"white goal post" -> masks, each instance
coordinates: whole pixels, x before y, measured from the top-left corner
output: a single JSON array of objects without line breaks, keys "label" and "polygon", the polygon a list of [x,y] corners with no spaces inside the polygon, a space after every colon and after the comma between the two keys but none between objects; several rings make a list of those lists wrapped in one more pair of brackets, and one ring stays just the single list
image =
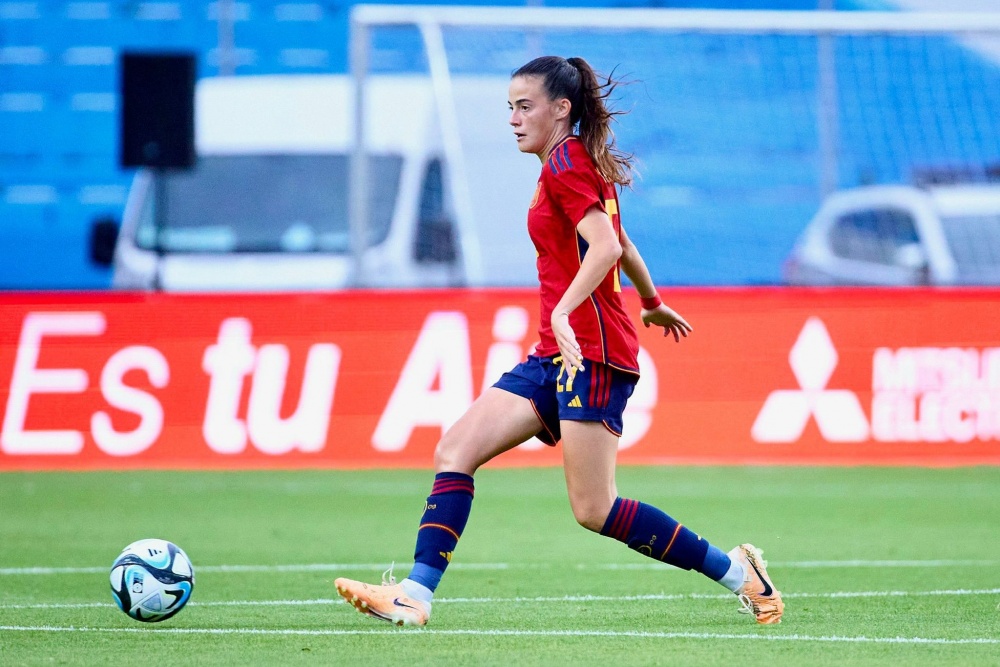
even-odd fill
[{"label": "white goal post", "polygon": [[[815,39],[815,95],[802,104],[808,106],[815,132],[817,197],[836,189],[841,168],[838,157],[839,128],[836,54],[833,39],[843,36],[949,36],[959,40],[974,40],[985,36],[1000,43],[1000,13],[945,12],[692,10],[674,9],[600,9],[580,8],[354,5],[350,17],[350,66],[355,88],[355,120],[349,198],[351,236],[358,285],[368,284],[361,260],[364,246],[370,181],[366,136],[365,99],[367,83],[372,75],[373,34],[381,29],[408,28],[418,32],[426,67],[422,75],[429,77],[439,127],[446,179],[459,238],[459,250],[467,285],[486,285],[492,275],[485,260],[496,250],[477,233],[475,194],[469,187],[469,163],[458,128],[461,112],[456,103],[453,71],[445,31],[456,29],[522,31],[526,34],[545,34],[550,31],[580,31],[589,34],[641,32],[645,35],[689,35],[807,36]],[[630,58],[628,48],[621,49],[621,59]]]}]

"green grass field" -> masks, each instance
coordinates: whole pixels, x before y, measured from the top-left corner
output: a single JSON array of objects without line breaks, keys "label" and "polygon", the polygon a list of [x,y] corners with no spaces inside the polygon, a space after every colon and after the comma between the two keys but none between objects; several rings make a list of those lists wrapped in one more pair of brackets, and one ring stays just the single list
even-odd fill
[{"label": "green grass field", "polygon": [[[481,470],[471,520],[435,602],[431,622],[426,629],[401,629],[363,617],[337,599],[331,581],[339,575],[376,580],[393,560],[400,578],[409,570],[416,524],[432,479],[430,471],[0,473],[0,664],[165,664],[638,665],[884,665],[1000,665],[1000,469],[748,468],[621,468],[618,477],[620,493],[656,504],[726,550],[743,540],[763,547],[774,581],[785,594],[786,612],[781,626],[760,626],[739,613],[736,598],[702,576],[669,568],[576,526],[569,510],[560,469]],[[122,546],[143,537],[161,537],[182,545],[194,563],[197,577],[192,602],[177,617],[155,626],[128,619],[112,604],[106,572]]]}]

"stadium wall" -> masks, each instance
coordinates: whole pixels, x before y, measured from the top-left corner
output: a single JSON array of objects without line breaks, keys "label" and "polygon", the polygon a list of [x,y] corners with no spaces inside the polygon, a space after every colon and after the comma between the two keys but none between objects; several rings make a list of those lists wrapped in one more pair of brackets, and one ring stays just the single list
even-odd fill
[{"label": "stadium wall", "polygon": [[[2,295],[0,329],[0,470],[166,468],[429,467],[440,430],[456,420],[479,392],[527,353],[535,340],[537,295],[532,289],[503,289],[264,295],[193,295],[82,293]],[[1000,290],[819,289],[674,289],[667,300],[695,327],[692,336],[678,344],[654,330],[640,330],[642,378],[630,403],[620,454],[621,463],[907,465],[946,466],[1000,463],[1000,339],[996,317],[1000,304]],[[495,466],[559,465],[560,451],[534,441],[502,456]],[[626,293],[633,312],[639,312],[635,293]]]}]

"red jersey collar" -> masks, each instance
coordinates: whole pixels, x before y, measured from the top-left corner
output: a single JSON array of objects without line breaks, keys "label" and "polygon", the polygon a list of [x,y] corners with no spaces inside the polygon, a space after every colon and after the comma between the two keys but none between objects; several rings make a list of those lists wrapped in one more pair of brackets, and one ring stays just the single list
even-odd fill
[{"label": "red jersey collar", "polygon": [[549,153],[546,157],[547,162],[552,156],[558,148],[568,141],[572,139],[579,139],[578,135],[569,134],[564,137],[557,142],[552,148]]}]

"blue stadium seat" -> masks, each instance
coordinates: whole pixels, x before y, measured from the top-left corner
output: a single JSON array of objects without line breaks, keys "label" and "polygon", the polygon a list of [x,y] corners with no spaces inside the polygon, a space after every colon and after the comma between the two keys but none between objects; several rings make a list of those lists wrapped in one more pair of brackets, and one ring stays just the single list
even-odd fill
[{"label": "blue stadium seat", "polygon": [[260,2],[253,5],[253,20],[237,25],[237,38],[241,46],[253,49],[257,53],[253,65],[239,68],[244,73],[306,73],[347,71],[347,64],[349,7],[313,2]]},{"label": "blue stadium seat", "polygon": [[0,245],[17,248],[17,253],[8,261],[0,262],[0,289],[102,289],[110,286],[110,270],[92,265],[88,257],[89,222],[85,224],[80,216],[60,205],[15,205],[0,203],[0,218],[5,224],[0,227]]},{"label": "blue stadium seat", "polygon": [[[639,153],[643,178],[637,189],[662,194],[639,207],[625,197],[630,235],[651,251],[647,258],[658,281],[697,284],[765,283],[777,281],[781,258],[818,205],[816,119],[788,111],[817,103],[816,40],[787,37],[729,39],[687,33],[666,39],[637,32],[629,35],[630,54],[647,53],[644,71],[656,72],[631,93],[643,101],[619,129],[620,144]],[[218,72],[209,58],[219,38],[210,0],[147,4],[132,0],[80,3],[47,1],[21,4],[25,17],[0,20],[0,94],[27,93],[27,97],[6,97],[13,106],[43,102],[42,111],[0,110],[0,185],[51,184],[59,190],[58,204],[0,204],[0,243],[18,248],[37,242],[45,249],[29,263],[0,260],[0,286],[67,283],[98,285],[108,277],[87,266],[81,248],[91,218],[120,208],[108,192],[80,201],[81,187],[124,184],[129,176],[118,169],[115,101],[118,57],[123,50],[194,49],[202,77]],[[909,38],[862,39],[843,35],[835,40],[840,156],[839,185],[904,182],[927,164],[1000,163],[1000,68],[949,38],[922,40],[918,49]],[[235,30],[236,48],[253,59],[237,68],[238,75],[347,71],[348,0],[243,0]],[[416,30],[379,29],[373,33],[372,68],[425,70],[422,42]],[[510,52],[472,32],[445,34],[450,46],[460,46],[451,64],[456,71],[484,70],[503,75],[521,63],[509,63]],[[543,50],[559,53],[615,53],[620,35],[582,43],[577,35],[553,35],[542,41]],[[546,6],[701,7],[717,4],[702,0],[544,0]],[[814,9],[816,0],[730,0],[731,8]],[[525,5],[517,0],[473,0],[473,4]],[[958,63],[952,72],[918,65],[922,63]],[[941,114],[951,117],[953,130],[938,130]],[[956,95],[979,101],[970,107],[953,104]],[[838,9],[857,9],[856,0],[837,0]],[[797,92],[786,94],[786,81],[796,81]],[[67,248],[53,251],[54,238]],[[446,4],[467,4],[469,0],[446,0]]]},{"label": "blue stadium seat", "polygon": [[0,111],[0,154],[23,157],[30,156],[42,156],[53,151],[54,146],[49,137],[53,128],[53,118],[45,111]]},{"label": "blue stadium seat", "polygon": [[63,110],[55,113],[59,122],[57,150],[63,155],[73,156],[110,157],[116,154],[118,139],[117,135],[118,121],[117,114],[104,112]]}]

